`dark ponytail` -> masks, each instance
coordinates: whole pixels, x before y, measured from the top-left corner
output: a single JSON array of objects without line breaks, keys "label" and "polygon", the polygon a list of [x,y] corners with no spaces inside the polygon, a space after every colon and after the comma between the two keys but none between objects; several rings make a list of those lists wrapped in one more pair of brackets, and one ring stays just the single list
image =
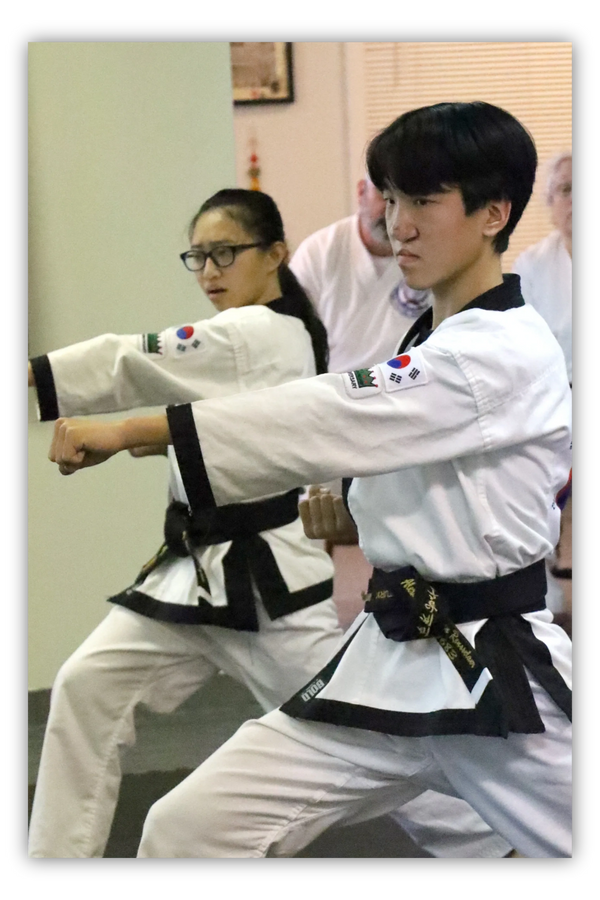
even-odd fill
[{"label": "dark ponytail", "polygon": [[328,371],[329,357],[329,351],[327,333],[325,327],[316,312],[312,303],[293,272],[286,263],[281,263],[278,272],[283,298],[289,300],[291,314],[296,316],[302,320],[311,338],[315,360],[316,374],[322,374]]},{"label": "dark ponytail", "polygon": [[[234,221],[238,222],[253,239],[267,247],[276,242],[285,242],[284,226],[278,207],[270,196],[262,192],[236,188],[220,190],[204,202],[190,224],[188,233],[191,240],[198,219],[211,209],[226,208],[228,214]],[[282,300],[269,304],[275,311],[301,318],[311,338],[317,375],[328,371],[329,353],[326,329],[317,314],[308,296],[285,262],[280,265],[278,272],[280,287],[283,295]]]}]

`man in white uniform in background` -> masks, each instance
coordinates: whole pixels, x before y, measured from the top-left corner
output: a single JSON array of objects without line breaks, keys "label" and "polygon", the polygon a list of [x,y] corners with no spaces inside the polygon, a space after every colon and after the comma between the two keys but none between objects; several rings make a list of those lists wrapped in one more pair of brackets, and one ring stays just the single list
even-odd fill
[{"label": "man in white uniform in background", "polygon": [[521,289],[525,301],[533,305],[548,324],[564,353],[569,379],[572,384],[572,154],[568,150],[554,158],[550,163],[546,191],[546,197],[554,230],[542,240],[525,250],[514,262],[513,271],[521,276]]},{"label": "man in white uniform in background", "polygon": [[[545,196],[554,230],[543,239],[520,254],[513,265],[513,271],[521,276],[521,289],[525,301],[533,306],[547,322],[563,351],[569,380],[572,384],[572,155],[569,149],[553,157],[548,164]],[[548,605],[564,626],[570,629],[570,596],[571,560],[564,558],[565,542],[561,528],[561,540],[548,564]],[[572,513],[570,486],[563,499],[563,521],[570,528]],[[558,579],[568,579],[561,583]]]}]

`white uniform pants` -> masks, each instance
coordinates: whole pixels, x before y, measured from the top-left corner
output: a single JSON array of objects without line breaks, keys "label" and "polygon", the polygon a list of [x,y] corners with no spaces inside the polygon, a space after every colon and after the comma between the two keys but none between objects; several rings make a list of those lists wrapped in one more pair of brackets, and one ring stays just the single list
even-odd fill
[{"label": "white uniform pants", "polygon": [[[44,741],[30,825],[29,850],[31,857],[57,858],[102,857],[109,836],[122,777],[120,757],[122,749],[135,743],[134,710],[139,703],[164,714],[173,711],[220,669],[247,686],[266,711],[285,701],[317,672],[334,653],[341,636],[334,603],[327,601],[272,622],[259,606],[260,632],[238,632],[211,626],[176,625],[152,620],[117,605],[62,667],[53,686],[49,718]],[[511,848],[463,802],[430,793],[393,816],[420,846],[437,856],[504,856]]]},{"label": "white uniform pants", "polygon": [[138,856],[159,858],[292,857],[330,825],[358,822],[393,810],[429,787],[465,798],[512,845],[526,857],[565,857],[571,854],[571,783],[570,723],[540,688],[534,685],[547,731],[538,735],[510,735],[507,739],[467,735],[418,738],[396,737],[327,724],[296,721],[277,710],[245,725],[190,776],[151,808],[145,824]]}]

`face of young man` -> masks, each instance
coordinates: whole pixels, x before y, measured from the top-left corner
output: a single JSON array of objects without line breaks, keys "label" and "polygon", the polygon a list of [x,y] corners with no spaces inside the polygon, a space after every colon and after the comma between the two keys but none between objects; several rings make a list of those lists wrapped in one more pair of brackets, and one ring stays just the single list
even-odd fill
[{"label": "face of young man", "polygon": [[460,191],[456,189],[448,189],[442,192],[421,196],[406,195],[396,190],[387,190],[383,193],[386,200],[386,223],[395,257],[409,287],[423,290],[430,288],[436,293],[447,293],[465,281],[473,280],[472,276],[499,261],[491,245],[492,238],[502,228],[493,224],[494,214],[490,205],[467,216]]}]

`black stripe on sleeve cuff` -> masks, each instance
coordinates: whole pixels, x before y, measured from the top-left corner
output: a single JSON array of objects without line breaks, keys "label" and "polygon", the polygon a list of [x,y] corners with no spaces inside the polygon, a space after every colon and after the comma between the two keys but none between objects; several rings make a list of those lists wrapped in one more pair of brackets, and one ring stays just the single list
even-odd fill
[{"label": "black stripe on sleeve cuff", "polygon": [[51,366],[47,355],[43,355],[29,360],[34,374],[40,417],[41,421],[51,421],[59,418],[59,411],[54,379]]},{"label": "black stripe on sleeve cuff", "polygon": [[169,406],[167,410],[169,429],[183,482],[191,509],[197,511],[216,507],[216,505],[204,462],[192,412],[191,403]]}]

